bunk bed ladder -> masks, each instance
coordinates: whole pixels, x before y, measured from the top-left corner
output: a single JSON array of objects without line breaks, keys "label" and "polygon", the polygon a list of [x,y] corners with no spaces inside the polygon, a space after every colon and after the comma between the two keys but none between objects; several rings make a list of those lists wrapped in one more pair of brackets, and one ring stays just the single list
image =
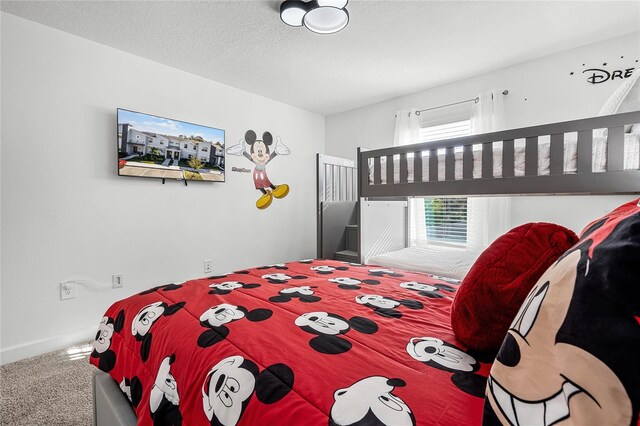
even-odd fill
[{"label": "bunk bed ladder", "polygon": [[358,262],[360,257],[359,250],[359,235],[358,212],[359,202],[357,188],[358,176],[354,161],[322,154],[316,154],[317,186],[317,257],[352,262]]}]

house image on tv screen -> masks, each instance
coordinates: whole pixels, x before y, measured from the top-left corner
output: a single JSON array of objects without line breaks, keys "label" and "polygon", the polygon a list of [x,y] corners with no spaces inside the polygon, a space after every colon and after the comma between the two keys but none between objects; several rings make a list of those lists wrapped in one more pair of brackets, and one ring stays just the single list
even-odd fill
[{"label": "house image on tv screen", "polygon": [[120,175],[174,179],[217,181],[224,181],[225,158],[224,153],[224,130],[195,125],[175,120],[171,120],[140,113],[118,109],[118,167]]}]

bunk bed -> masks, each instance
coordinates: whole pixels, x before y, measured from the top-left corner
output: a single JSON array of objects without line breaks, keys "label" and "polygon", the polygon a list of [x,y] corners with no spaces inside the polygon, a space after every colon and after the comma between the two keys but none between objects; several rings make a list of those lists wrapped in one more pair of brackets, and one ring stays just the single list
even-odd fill
[{"label": "bunk bed", "polygon": [[[416,196],[475,196],[573,194],[632,194],[637,192],[640,172],[640,128],[626,123],[638,122],[638,112],[626,113],[517,129],[428,143],[372,150],[357,150],[357,168],[352,160],[317,154],[317,179],[318,257],[363,262],[372,257],[371,244],[379,237],[374,229],[394,224],[398,237],[387,247],[389,251],[401,249],[409,244],[406,227],[409,221],[398,212],[407,202],[397,201]],[[366,212],[378,199],[387,203],[387,210],[396,220],[385,222],[384,211],[376,211],[377,220]],[[375,222],[366,233],[360,232],[367,220]]]},{"label": "bunk bed", "polygon": [[[412,196],[480,196],[534,194],[640,194],[640,171],[629,158],[639,154],[632,141],[625,142],[625,128],[640,122],[640,111],[473,136],[432,143],[357,152],[357,166],[346,160],[318,156],[318,257],[351,256],[345,261],[310,259],[260,267],[176,284],[162,285],[113,304],[104,315],[90,361],[99,368],[94,377],[95,424],[202,424],[223,425],[248,424],[385,424],[389,425],[444,424],[479,424],[483,416],[486,423],[522,424],[525,413],[540,423],[551,424],[569,417],[569,403],[586,403],[580,392],[610,411],[600,424],[637,423],[640,395],[632,389],[626,401],[618,386],[613,394],[627,406],[596,399],[612,387],[587,391],[568,379],[558,385],[561,391],[535,403],[520,399],[500,371],[507,358],[475,352],[456,340],[450,324],[451,305],[461,282],[450,278],[353,262],[362,256],[363,227],[359,220],[367,202],[400,203]],[[532,309],[541,309],[544,297],[553,293],[545,283],[535,287],[513,325],[526,337],[531,328]],[[635,205],[601,219],[588,228],[582,236],[605,242]],[[640,350],[637,330],[620,334],[603,332],[599,327],[597,336],[612,339],[609,343]],[[564,158],[571,132],[575,132],[576,172],[566,171]],[[549,172],[541,175],[538,165],[542,137],[549,138]],[[605,143],[606,160],[594,169],[594,146]],[[524,176],[516,176],[515,162],[524,155]],[[630,367],[638,351],[616,358]],[[570,254],[556,263],[562,266],[581,256]],[[517,155],[516,140],[524,138],[524,151]],[[474,161],[474,146],[480,146],[479,160]],[[617,297],[616,304],[639,298]],[[495,173],[494,162],[501,161],[500,173]],[[423,173],[423,160],[429,163],[428,173]],[[637,270],[626,279],[637,281]],[[560,404],[559,415],[548,416]],[[625,321],[626,331],[637,323]],[[456,162],[463,172],[456,177]],[[592,253],[593,245],[579,253]],[[598,270],[595,262],[586,266]],[[640,312],[635,306],[636,322]]]}]

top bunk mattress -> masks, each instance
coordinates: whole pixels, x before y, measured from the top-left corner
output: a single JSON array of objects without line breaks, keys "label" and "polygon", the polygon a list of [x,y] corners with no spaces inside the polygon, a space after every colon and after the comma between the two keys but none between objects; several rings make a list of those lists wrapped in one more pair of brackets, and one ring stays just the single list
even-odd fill
[{"label": "top bunk mattress", "polygon": [[259,424],[345,425],[354,423],[405,426],[420,424],[481,424],[484,389],[491,364],[466,350],[456,339],[450,327],[450,306],[457,289],[457,281],[445,280],[428,274],[323,260],[306,260],[240,271],[181,283],[160,286],[114,303],[104,314],[90,360],[94,365],[110,374],[131,401],[141,425],[162,424],[216,425]]}]

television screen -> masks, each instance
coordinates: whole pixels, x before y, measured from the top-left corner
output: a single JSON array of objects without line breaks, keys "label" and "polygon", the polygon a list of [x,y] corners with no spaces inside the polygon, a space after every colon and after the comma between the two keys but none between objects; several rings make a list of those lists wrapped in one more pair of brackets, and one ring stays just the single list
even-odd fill
[{"label": "television screen", "polygon": [[225,182],[225,134],[224,130],[122,109],[117,109],[118,175],[123,176],[146,177],[166,179]]}]

